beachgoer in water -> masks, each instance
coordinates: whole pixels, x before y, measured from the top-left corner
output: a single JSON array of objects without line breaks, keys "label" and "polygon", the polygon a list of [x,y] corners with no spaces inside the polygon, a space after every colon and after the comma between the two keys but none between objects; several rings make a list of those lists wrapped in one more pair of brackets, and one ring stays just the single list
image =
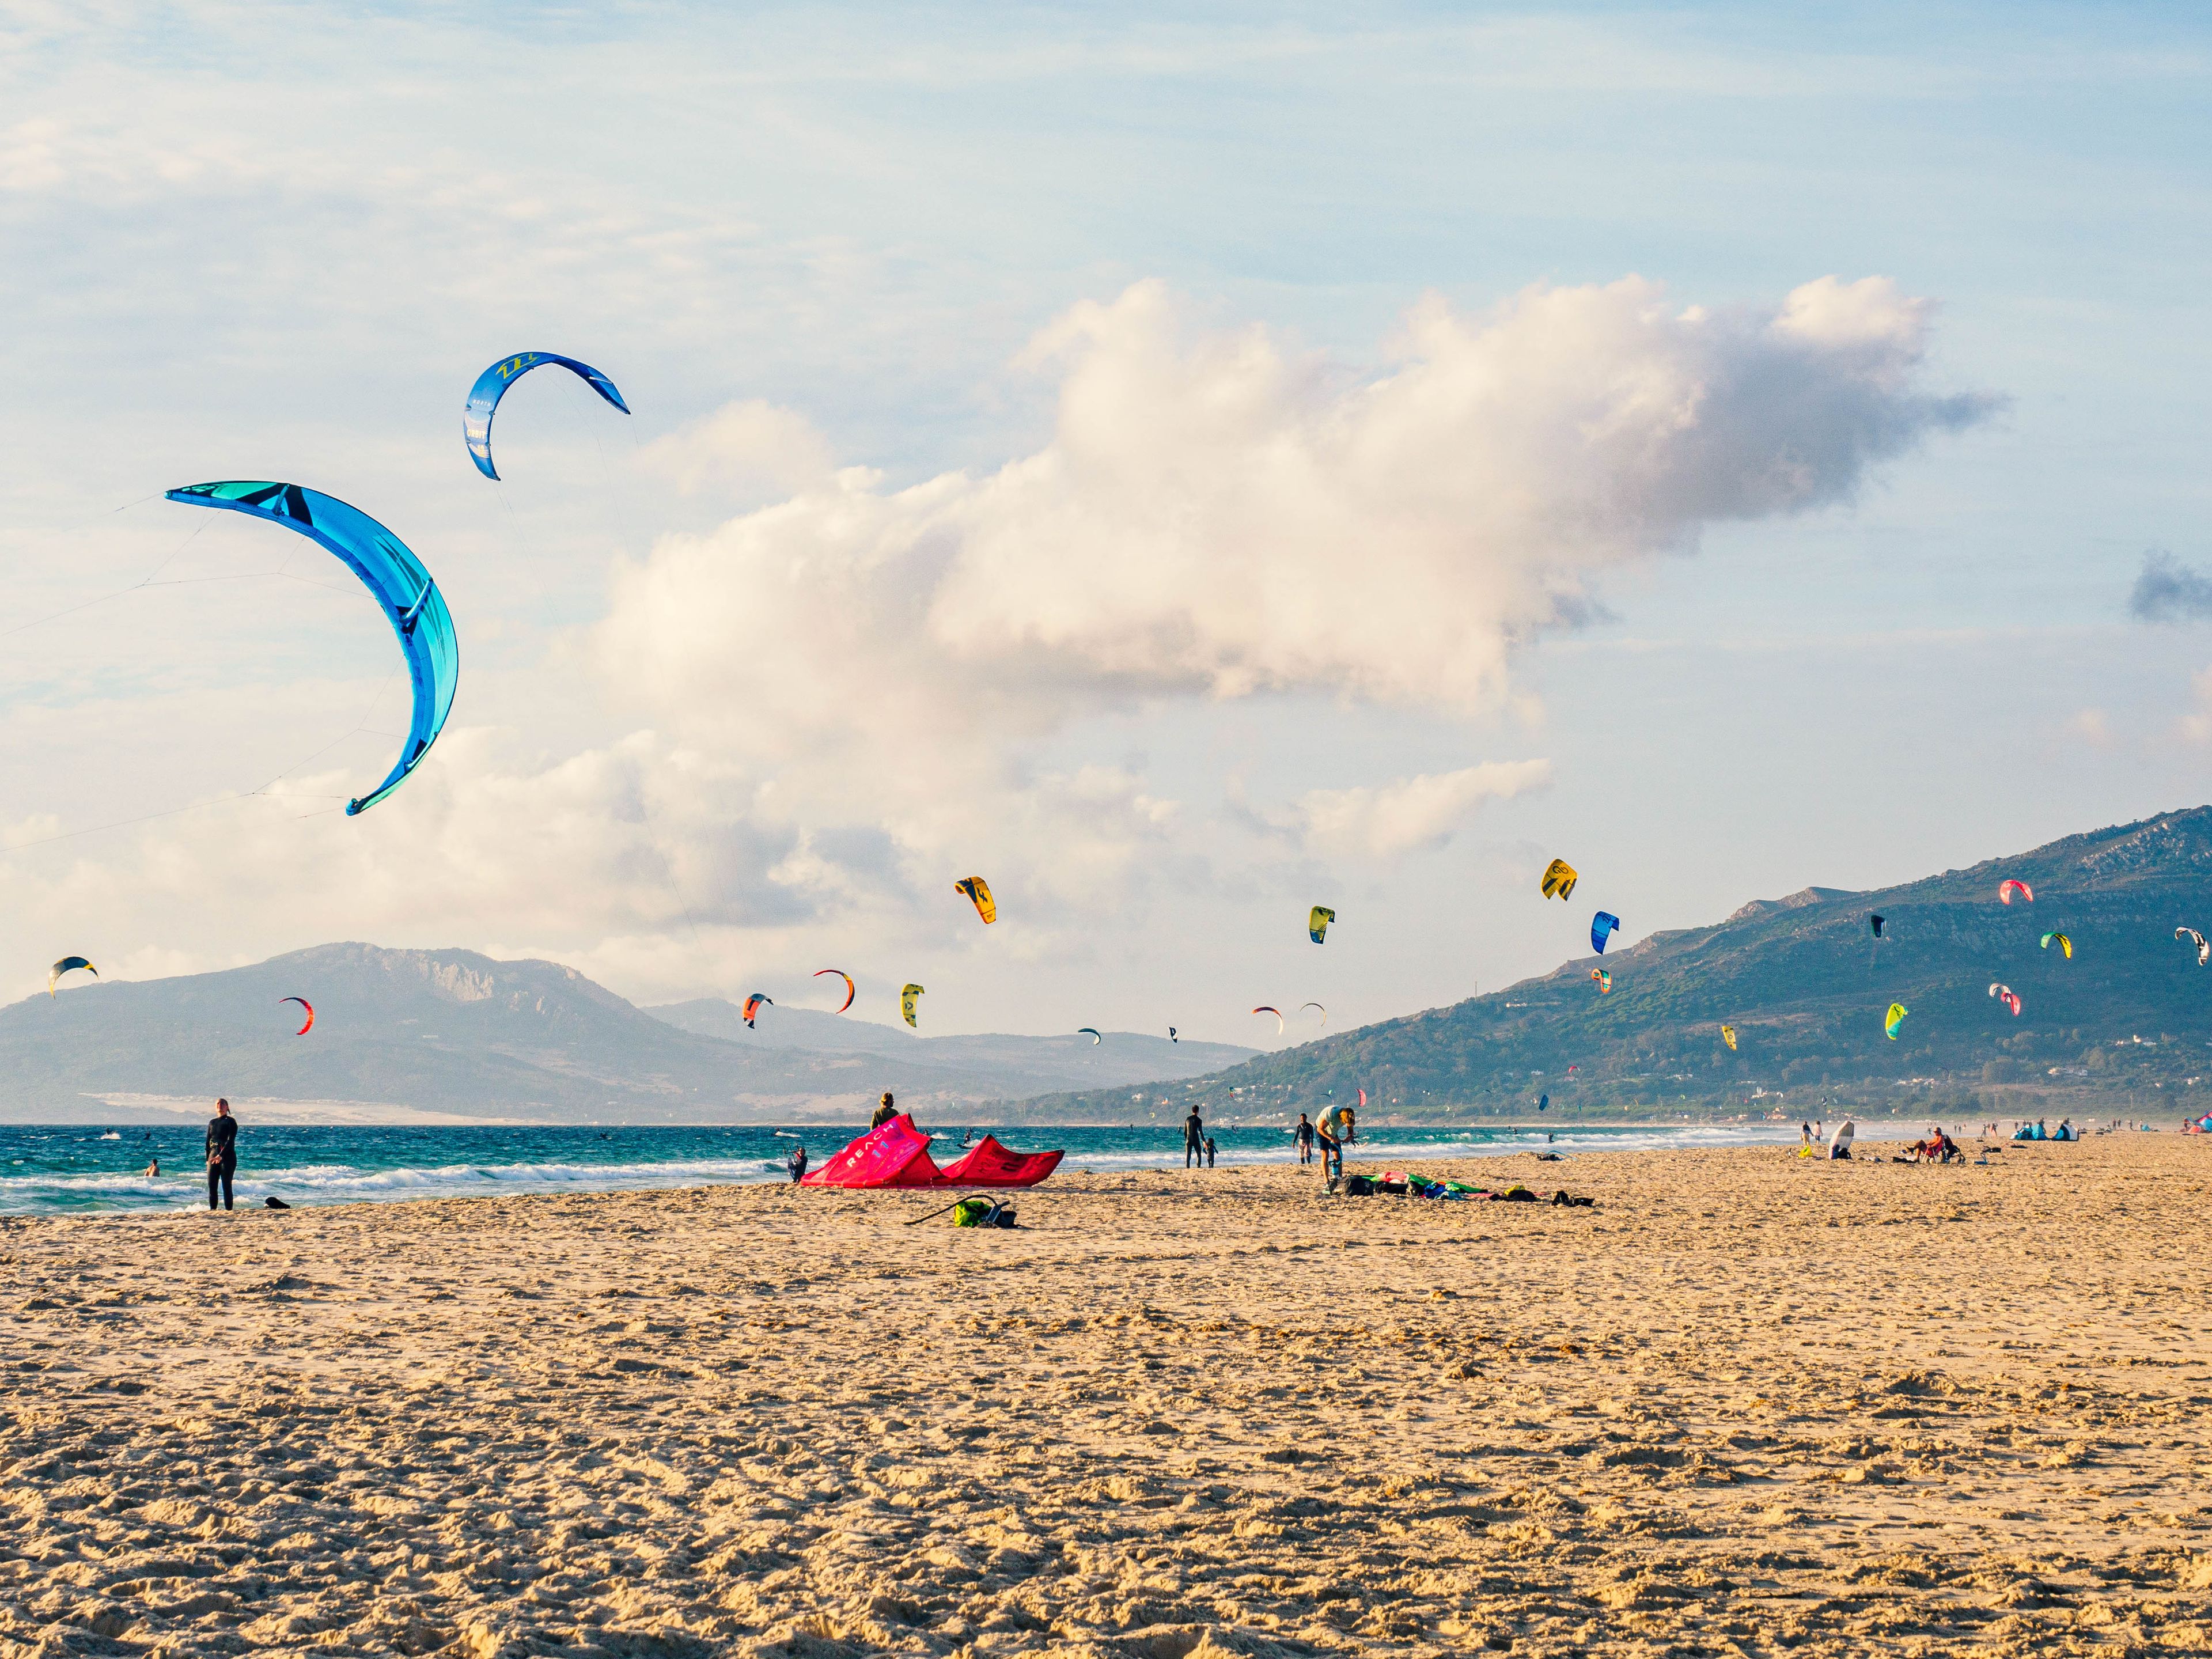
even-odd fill
[{"label": "beachgoer in water", "polygon": [[1207,1135],[1204,1141],[1206,1168],[1212,1169],[1215,1167],[1217,1147],[1215,1140],[1211,1135]]},{"label": "beachgoer in water", "polygon": [[1315,1133],[1314,1128],[1306,1114],[1301,1112],[1295,1133],[1298,1164],[1304,1164],[1312,1163]]},{"label": "beachgoer in water", "polygon": [[1205,1139],[1203,1121],[1197,1106],[1194,1105],[1186,1121],[1186,1170],[1202,1161]]},{"label": "beachgoer in water", "polygon": [[157,1156],[151,1159],[144,1173],[145,1177],[159,1177],[161,1171]]},{"label": "beachgoer in water", "polygon": [[808,1154],[803,1144],[796,1144],[790,1152],[787,1162],[792,1182],[796,1185],[803,1179],[808,1166]]},{"label": "beachgoer in water", "polygon": [[883,1093],[880,1103],[872,1115],[869,1125],[871,1131],[880,1127],[897,1115],[892,1093],[887,1091]]},{"label": "beachgoer in water", "polygon": [[222,1208],[227,1212],[233,1208],[233,1181],[237,1162],[235,1145],[238,1124],[231,1116],[227,1099],[219,1098],[215,1108],[216,1115],[209,1123],[206,1133],[208,1206],[212,1212],[216,1206],[219,1187]]}]

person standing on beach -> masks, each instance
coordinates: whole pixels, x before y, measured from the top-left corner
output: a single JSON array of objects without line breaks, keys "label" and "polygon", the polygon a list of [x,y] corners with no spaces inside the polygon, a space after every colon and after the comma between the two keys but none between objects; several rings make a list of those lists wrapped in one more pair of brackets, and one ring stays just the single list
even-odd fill
[{"label": "person standing on beach", "polygon": [[1214,1138],[1208,1134],[1204,1140],[1205,1164],[1210,1170],[1215,1167],[1217,1147]]},{"label": "person standing on beach", "polygon": [[1295,1133],[1297,1152],[1297,1162],[1303,1165],[1312,1163],[1315,1135],[1314,1127],[1305,1113],[1301,1112]]},{"label": "person standing on beach", "polygon": [[808,1154],[803,1144],[795,1144],[788,1156],[787,1163],[792,1182],[796,1185],[804,1179],[808,1165]]},{"label": "person standing on beach", "polygon": [[897,1115],[892,1093],[887,1091],[883,1093],[880,1103],[871,1119],[870,1127],[872,1131],[886,1122]]},{"label": "person standing on beach", "polygon": [[1203,1121],[1197,1105],[1194,1104],[1186,1122],[1186,1170],[1203,1162],[1205,1137]]},{"label": "person standing on beach", "polygon": [[237,1121],[231,1117],[228,1100],[220,1097],[216,1104],[216,1116],[207,1124],[206,1146],[209,1210],[216,1209],[219,1188],[222,1207],[227,1212],[233,1208],[233,1179],[237,1164],[236,1150]]}]

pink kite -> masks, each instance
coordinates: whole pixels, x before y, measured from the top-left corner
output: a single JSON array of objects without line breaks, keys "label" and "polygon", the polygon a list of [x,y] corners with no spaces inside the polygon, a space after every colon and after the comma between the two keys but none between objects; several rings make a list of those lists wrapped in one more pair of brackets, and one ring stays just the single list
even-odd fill
[{"label": "pink kite", "polygon": [[929,1139],[916,1129],[909,1115],[901,1114],[853,1142],[803,1179],[801,1184],[848,1188],[959,1187],[1025,1188],[1040,1182],[1056,1168],[1066,1154],[1060,1151],[1027,1154],[1013,1152],[989,1137],[942,1171],[928,1154]]},{"label": "pink kite", "polygon": [[942,1170],[939,1178],[941,1184],[1001,1188],[1025,1188],[1037,1184],[1052,1173],[1066,1156],[1063,1150],[1024,1154],[1012,1152],[988,1134],[962,1158]]},{"label": "pink kite", "polygon": [[928,1153],[929,1139],[916,1129],[909,1115],[902,1113],[857,1139],[803,1178],[801,1184],[838,1188],[928,1187],[937,1184],[941,1175]]}]

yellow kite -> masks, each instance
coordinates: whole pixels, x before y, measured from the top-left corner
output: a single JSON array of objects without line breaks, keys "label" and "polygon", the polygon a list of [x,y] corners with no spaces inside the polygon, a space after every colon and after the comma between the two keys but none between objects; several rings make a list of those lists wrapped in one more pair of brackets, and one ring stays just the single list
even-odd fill
[{"label": "yellow kite", "polygon": [[986,880],[978,875],[963,879],[956,883],[956,890],[969,897],[981,918],[986,925],[994,922],[996,918],[995,903]]}]

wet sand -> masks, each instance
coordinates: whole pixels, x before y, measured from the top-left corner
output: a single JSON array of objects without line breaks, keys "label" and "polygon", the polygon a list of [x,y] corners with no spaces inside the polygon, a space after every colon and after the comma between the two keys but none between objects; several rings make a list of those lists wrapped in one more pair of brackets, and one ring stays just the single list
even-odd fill
[{"label": "wet sand", "polygon": [[2185,1653],[2212,1651],[2207,1252],[2212,1143],[2163,1133],[2007,1150],[1994,1168],[1809,1164],[1777,1148],[1471,1161],[1453,1171],[1590,1193],[1596,1209],[1316,1198],[1307,1170],[1064,1174],[1018,1199],[1018,1232],[900,1225],[937,1200],[760,1188],[439,1201],[191,1218],[0,1222],[0,1654],[374,1653],[636,1655],[1527,1653]]}]

